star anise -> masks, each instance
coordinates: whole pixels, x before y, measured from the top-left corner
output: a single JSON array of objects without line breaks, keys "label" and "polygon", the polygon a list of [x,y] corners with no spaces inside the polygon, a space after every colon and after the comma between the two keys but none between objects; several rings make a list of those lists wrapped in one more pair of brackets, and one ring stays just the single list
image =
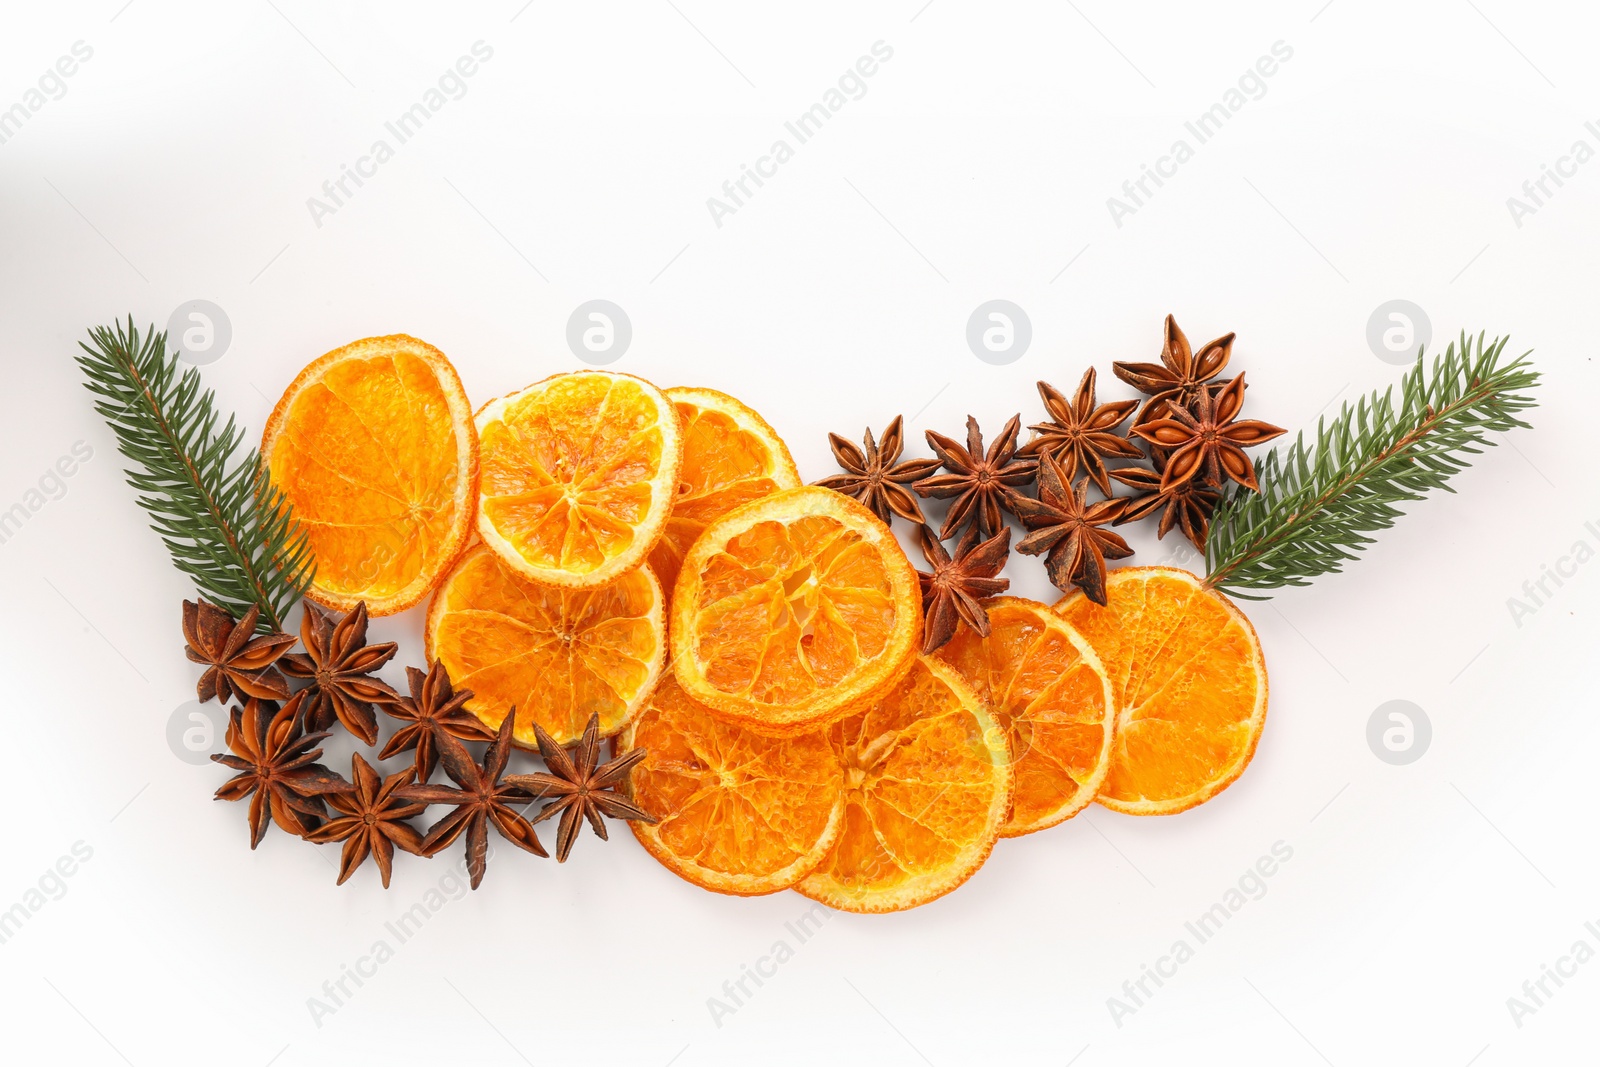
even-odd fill
[{"label": "star anise", "polygon": [[903,449],[902,417],[896,416],[879,440],[875,442],[869,426],[863,438],[864,451],[837,434],[829,433],[830,444],[837,463],[847,472],[820,480],[815,485],[833,489],[859,500],[888,525],[895,514],[918,523],[925,522],[918,500],[904,486],[934,472],[940,465],[937,459],[910,460],[897,464]]},{"label": "star anise", "polygon": [[415,749],[414,762],[417,782],[430,781],[437,764],[438,738],[445,733],[463,741],[492,741],[496,735],[474,714],[465,708],[465,702],[473,696],[471,690],[454,690],[446,668],[437,660],[426,674],[415,667],[406,667],[410,695],[384,706],[385,713],[408,722],[391,736],[379,755],[381,760],[411,749]]},{"label": "star anise", "polygon": [[1162,402],[1172,401],[1174,407],[1189,408],[1210,381],[1227,366],[1235,334],[1231,332],[1209,342],[1193,354],[1186,336],[1169,313],[1165,321],[1165,336],[1159,364],[1142,362],[1117,362],[1113,364],[1114,373],[1122,380],[1142,392],[1150,395],[1135,421],[1135,426],[1144,425],[1162,416]]},{"label": "star anise", "polygon": [[366,646],[368,615],[364,601],[336,623],[332,613],[307,600],[300,634],[306,653],[291,653],[283,657],[283,671],[292,677],[310,680],[307,714],[308,729],[329,730],[336,719],[368,746],[377,740],[377,720],[373,705],[397,702],[401,696],[386,683],[367,676],[394,656],[398,646],[392,642]]},{"label": "star anise", "polygon": [[236,801],[250,795],[249,821],[252,849],[256,848],[267,830],[269,818],[289,833],[305,837],[327,815],[322,796],[347,791],[351,786],[330,769],[316,762],[322,753],[317,746],[328,734],[304,732],[303,694],[296,693],[280,710],[273,703],[250,698],[242,708],[233,707],[225,741],[232,754],[213,754],[210,759],[239,772],[216,791],[215,799]]},{"label": "star anise", "polygon": [[1075,585],[1092,601],[1105,605],[1105,558],[1122,559],[1134,553],[1121,536],[1103,528],[1120,516],[1127,504],[1127,498],[1105,499],[1091,505],[1087,501],[1088,477],[1083,478],[1074,489],[1068,486],[1066,474],[1055,460],[1048,455],[1041,458],[1038,499],[1023,498],[1019,502],[1019,517],[1032,532],[1016,546],[1020,553],[1046,556],[1046,570],[1053,584],[1067,592]]},{"label": "star anise", "polygon": [[289,685],[274,664],[294,642],[293,636],[279,633],[253,637],[260,610],[253,604],[237,623],[227,611],[204,600],[193,602],[185,600],[182,607],[182,622],[188,660],[207,665],[197,684],[198,699],[202,702],[215,698],[226,705],[233,697],[283,700],[289,697]]},{"label": "star anise", "polygon": [[1119,401],[1096,406],[1096,371],[1092,366],[1084,374],[1071,401],[1049,384],[1039,380],[1037,387],[1051,421],[1029,426],[1037,435],[1019,450],[1019,454],[1036,455],[1047,452],[1059,461],[1070,480],[1082,469],[1106,495],[1112,494],[1103,457],[1143,458],[1143,451],[1129,439],[1114,432],[1139,404],[1137,400]]},{"label": "star anise", "polygon": [[370,853],[377,864],[384,889],[390,884],[394,845],[412,854],[421,854],[423,836],[406,820],[425,810],[425,804],[405,801],[396,795],[397,791],[412,781],[414,769],[410,768],[383,778],[357,753],[352,756],[351,792],[329,794],[326,802],[340,813],[306,835],[307,840],[320,844],[344,841],[337,884],[344,884]]},{"label": "star anise", "polygon": [[1170,450],[1160,484],[1163,491],[1196,479],[1213,486],[1220,486],[1224,476],[1250,489],[1259,491],[1253,465],[1242,449],[1269,442],[1287,431],[1282,428],[1256,420],[1234,421],[1243,403],[1245,384],[1243,372],[1229,382],[1214,398],[1209,390],[1201,389],[1194,399],[1192,411],[1168,403],[1167,417],[1133,429],[1134,433],[1153,444]]},{"label": "star anise", "polygon": [[1006,591],[1010,580],[997,577],[1008,557],[1011,532],[1008,528],[980,543],[976,529],[969,527],[958,544],[953,558],[931,528],[923,524],[918,531],[919,547],[932,568],[931,573],[918,571],[925,617],[922,653],[931,654],[955,636],[959,622],[964,622],[981,636],[987,637],[990,631],[987,611],[981,601]]},{"label": "star anise", "polygon": [[1121,516],[1114,521],[1114,525],[1140,520],[1162,509],[1157,531],[1159,539],[1177,525],[1197,549],[1204,552],[1210,517],[1220,497],[1220,492],[1193,479],[1165,490],[1161,489],[1162,470],[1166,463],[1157,457],[1155,470],[1139,466],[1121,468],[1110,472],[1111,477],[1137,490],[1143,490],[1142,495],[1131,497]]},{"label": "star anise", "polygon": [[939,531],[939,539],[947,539],[969,523],[975,524],[981,536],[989,537],[1003,528],[1002,510],[1017,514],[1016,501],[1022,497],[1015,488],[1031,483],[1036,476],[1037,458],[1018,456],[1017,440],[1020,430],[1020,415],[1014,415],[986,451],[977,421],[970,415],[967,420],[967,444],[965,448],[950,438],[932,431],[926,431],[926,439],[938,456],[947,473],[924,478],[914,483],[913,488],[924,497],[955,498]]},{"label": "star anise", "polygon": [[658,821],[615,789],[626,781],[628,774],[648,753],[639,747],[600,765],[599,715],[591,715],[576,751],[576,759],[535,723],[536,742],[549,772],[507,776],[505,781],[539,797],[557,797],[543,806],[534,824],[560,813],[556,858],[563,863],[571,851],[585,817],[601,840],[609,840],[603,816],[652,823]]},{"label": "star anise", "polygon": [[526,791],[501,779],[508,761],[515,714],[513,708],[505,717],[480,766],[472,758],[464,744],[446,732],[437,736],[439,761],[458,788],[422,783],[403,787],[395,792],[403,800],[452,806],[456,809],[431,826],[422,842],[422,855],[432,857],[466,834],[466,852],[471,887],[476,890],[485,874],[488,826],[491,821],[502,836],[520,848],[542,857],[548,856],[529,821],[511,804],[533,799]]}]

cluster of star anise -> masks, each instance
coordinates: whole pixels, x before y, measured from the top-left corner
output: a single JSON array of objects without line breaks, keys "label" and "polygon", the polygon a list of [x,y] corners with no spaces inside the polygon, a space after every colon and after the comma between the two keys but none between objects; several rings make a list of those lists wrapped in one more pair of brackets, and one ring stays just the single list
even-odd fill
[{"label": "cluster of star anise", "polygon": [[[1237,419],[1244,397],[1244,375],[1221,380],[1235,336],[1230,332],[1195,351],[1169,314],[1159,363],[1114,363],[1114,374],[1149,398],[1097,403],[1095,369],[1087,369],[1071,399],[1047,382],[1037,383],[1047,420],[1030,426],[1034,436],[1019,447],[1020,416],[1013,416],[986,450],[977,421],[968,417],[966,446],[931,430],[925,437],[938,458],[902,461],[902,420],[897,416],[879,441],[867,429],[863,450],[836,435],[829,435],[835,457],[845,472],[817,483],[857,498],[887,524],[895,514],[919,524],[918,541],[932,570],[920,573],[925,617],[923,652],[931,652],[949,642],[962,621],[983,637],[990,632],[983,600],[1007,589],[1009,581],[1000,577],[1011,544],[1003,513],[1012,514],[1028,532],[1015,547],[1021,553],[1043,556],[1050,581],[1065,592],[1076,587],[1096,603],[1105,604],[1106,561],[1131,557],[1133,549],[1111,527],[1159,514],[1158,538],[1177,528],[1203,552],[1209,521],[1226,479],[1257,490],[1253,465],[1242,449],[1271,441],[1285,430],[1260,421]],[[944,523],[935,534],[912,493],[951,501]],[[1112,479],[1138,491],[1134,496],[1113,496]],[[954,555],[942,543],[957,537]],[[1131,415],[1129,436],[1119,433]],[[1101,494],[1090,500],[1091,483]],[[1112,468],[1106,461],[1130,461]]]},{"label": "cluster of star anise", "polygon": [[[442,664],[425,672],[408,666],[408,696],[371,675],[397,653],[395,643],[368,644],[365,603],[340,618],[307,600],[299,638],[305,652],[289,652],[297,639],[284,633],[256,634],[258,610],[253,606],[237,621],[224,609],[203,601],[183,603],[183,627],[189,659],[206,667],[196,687],[199,700],[242,701],[232,709],[225,740],[229,751],[210,758],[238,772],[215,793],[219,800],[250,800],[248,817],[253,850],[272,824],[314,843],[344,843],[338,881],[342,885],[370,854],[388,888],[395,848],[429,858],[465,836],[470,884],[477,889],[486,869],[488,826],[521,849],[546,857],[533,825],[558,815],[557,860],[565,862],[585,817],[602,840],[608,837],[603,817],[654,821],[618,790],[645,752],[638,749],[602,765],[598,716],[592,717],[574,755],[534,726],[546,773],[508,774],[515,709],[492,731],[466,706],[473,693],[454,688]],[[336,722],[368,747],[377,744],[379,709],[404,724],[390,736],[377,759],[412,752],[411,766],[384,776],[356,752],[348,780],[317,761]],[[409,821],[433,804],[452,810],[423,833]],[[481,763],[468,751],[468,742],[488,743]],[[440,765],[453,786],[430,783]],[[546,802],[531,820],[523,813],[540,799]],[[291,678],[307,684],[291,690]]]}]

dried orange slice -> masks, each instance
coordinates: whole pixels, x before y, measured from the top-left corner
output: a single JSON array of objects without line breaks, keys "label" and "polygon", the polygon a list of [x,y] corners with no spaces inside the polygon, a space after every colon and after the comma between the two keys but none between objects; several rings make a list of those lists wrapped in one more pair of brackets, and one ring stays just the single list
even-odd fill
[{"label": "dried orange slice", "polygon": [[615,734],[641,707],[662,672],[665,645],[664,601],[659,584],[647,567],[638,568],[597,589],[569,589],[529,582],[481,543],[469,549],[445,579],[430,604],[424,632],[428,661],[443,663],[456,687],[474,692],[466,706],[491,728],[498,729],[509,709],[516,707],[513,741],[528,748],[536,745],[533,724],[538,723],[561,745],[578,741],[591,714],[599,714],[601,735]]},{"label": "dried orange slice", "polygon": [[284,492],[307,531],[317,567],[309,598],[342,612],[365,600],[370,616],[393,614],[420,602],[464,549],[470,532],[478,479],[478,447],[468,400],[453,366],[439,349],[404,334],[363,339],[323,355],[303,369],[281,397],[266,424],[261,451],[275,484]]},{"label": "dried orange slice", "polygon": [[839,839],[821,865],[795,887],[803,894],[836,909],[855,912],[894,912],[927,903],[964,883],[986,860],[1006,821],[1012,794],[1010,759],[1005,731],[954,669],[932,658],[920,656],[891,692],[826,731],[844,768],[845,816]]},{"label": "dried orange slice", "polygon": [[601,371],[584,371],[557,375],[483,405],[476,417],[482,462],[477,529],[484,542],[516,570],[537,582],[570,587],[600,586],[643,562],[666,522],[677,486],[682,441],[677,416],[663,392],[641,378]]},{"label": "dried orange slice", "polygon": [[788,448],[774,430],[757,412],[730,396],[711,389],[679,387],[665,390],[681,421],[683,460],[670,516],[648,560],[670,597],[685,553],[709,523],[741,504],[802,484]]},{"label": "dried orange slice", "polygon": [[820,732],[781,739],[762,736],[719,720],[710,710],[689,698],[670,676],[662,680],[639,717],[619,735],[613,745],[618,754],[640,746],[649,753],[630,775],[633,801],[658,819],[658,823],[629,822],[644,847],[674,873],[703,888],[736,895],[759,895],[790,887],[816,867],[837,839],[843,812],[842,774],[831,745]]},{"label": "dried orange slice", "polygon": [[1093,649],[1064,619],[1041,603],[1004,596],[986,602],[991,633],[984,638],[965,625],[935,656],[956,669],[1008,732],[1015,781],[1013,807],[1001,836],[1017,836],[1057,825],[1089,805],[1108,772],[1116,707],[1107,675]]},{"label": "dried orange slice", "polygon": [[920,597],[914,571],[889,529],[862,505],[830,489],[801,486],[743,505],[712,523],[687,552],[672,599],[671,632],[675,674],[686,692],[721,714],[753,728],[779,733],[809,728],[838,717],[848,704],[871,696],[896,680],[916,650],[921,628]]},{"label": "dried orange slice", "polygon": [[1200,578],[1186,571],[1163,567],[1129,567],[1110,572],[1106,584],[1107,606],[1096,606],[1078,591],[1054,606],[1094,647],[1107,671],[1118,710],[1110,768],[1096,801],[1113,810],[1139,816],[1177,813],[1208,800],[1237,779],[1254,754],[1267,710],[1268,682],[1260,643],[1250,622],[1227,598],[1205,587]]}]

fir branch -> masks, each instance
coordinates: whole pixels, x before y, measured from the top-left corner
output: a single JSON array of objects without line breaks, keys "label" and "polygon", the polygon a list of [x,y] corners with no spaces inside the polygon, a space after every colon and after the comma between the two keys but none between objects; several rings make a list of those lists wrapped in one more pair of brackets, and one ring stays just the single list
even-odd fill
[{"label": "fir branch", "polygon": [[261,629],[283,629],[288,610],[310,584],[315,569],[305,529],[294,520],[287,498],[273,485],[256,449],[237,459],[244,434],[231,415],[219,431],[213,391],[201,389],[199,371],[188,367],[179,376],[176,355],[167,353],[166,335],[151,328],[142,338],[130,317],[127,324],[89,330],[93,345],[79,344],[87,355],[77,357],[89,390],[96,395],[95,408],[115,432],[121,453],[137,467],[124,472],[179,569],[191,577],[203,595],[239,618],[252,605],[259,606]]},{"label": "fir branch", "polygon": [[1523,392],[1539,380],[1524,356],[1500,365],[1507,338],[1473,340],[1464,335],[1428,368],[1424,354],[1402,380],[1398,410],[1389,389],[1344,406],[1331,424],[1319,420],[1315,441],[1308,445],[1303,432],[1284,453],[1276,449],[1256,465],[1260,494],[1231,485],[1213,517],[1206,545],[1208,584],[1247,599],[1266,599],[1244,591],[1306,585],[1313,576],[1339,571],[1374,539],[1367,534],[1390,527],[1401,514],[1399,503],[1423,498],[1432,489],[1452,490],[1447,479],[1471,463],[1466,457],[1481,452],[1489,432],[1528,426],[1515,415],[1537,403]]}]

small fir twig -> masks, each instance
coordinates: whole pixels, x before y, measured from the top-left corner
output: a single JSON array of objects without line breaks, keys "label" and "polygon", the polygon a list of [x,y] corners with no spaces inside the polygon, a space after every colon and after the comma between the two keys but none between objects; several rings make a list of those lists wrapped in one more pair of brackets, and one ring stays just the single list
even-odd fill
[{"label": "small fir twig", "polygon": [[1488,444],[1487,433],[1528,426],[1515,415],[1537,403],[1523,392],[1535,385],[1539,377],[1524,355],[1501,365],[1507,339],[1463,336],[1429,367],[1423,354],[1402,381],[1398,407],[1390,389],[1344,406],[1331,424],[1320,421],[1312,443],[1302,433],[1285,453],[1276,449],[1257,465],[1260,493],[1229,485],[1212,520],[1206,546],[1209,585],[1247,599],[1266,599],[1256,591],[1307,585],[1313,577],[1340,570],[1374,539],[1367,534],[1390,527],[1402,513],[1397,504],[1422,498],[1432,489],[1452,490],[1447,481]]},{"label": "small fir twig", "polygon": [[86,387],[99,398],[94,406],[115,433],[121,453],[136,466],[125,473],[178,569],[189,575],[207,598],[241,618],[252,605],[259,608],[257,628],[265,633],[283,629],[287,613],[312,582],[314,563],[305,529],[294,520],[289,502],[272,483],[257,451],[239,454],[244,434],[231,415],[219,431],[213,391],[202,390],[199,373],[191,367],[178,374],[177,355],[168,353],[165,334],[151,329],[141,336],[130,317],[127,323],[89,330],[93,344],[80,344],[86,354],[76,359],[86,376]]}]

